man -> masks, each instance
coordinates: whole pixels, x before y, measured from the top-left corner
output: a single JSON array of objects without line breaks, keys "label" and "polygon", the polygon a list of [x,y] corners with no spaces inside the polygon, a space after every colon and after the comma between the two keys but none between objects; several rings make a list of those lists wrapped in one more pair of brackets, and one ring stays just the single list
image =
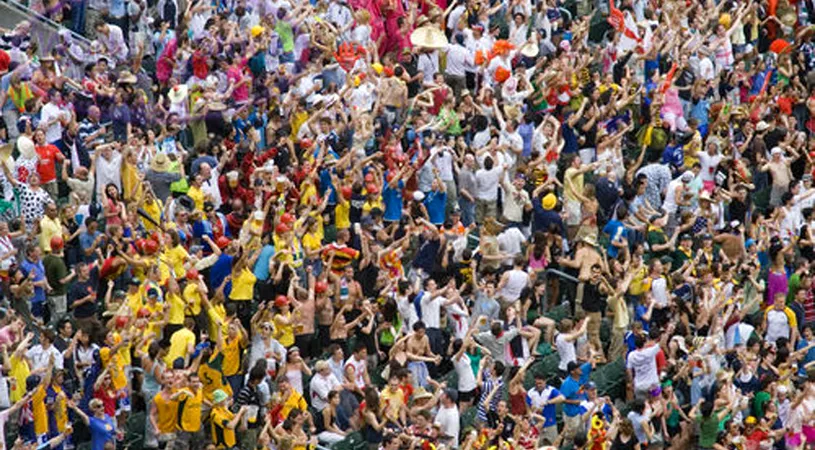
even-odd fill
[{"label": "man", "polygon": [[47,254],[47,253],[52,251],[51,242],[54,237],[59,238],[61,243],[62,227],[55,202],[49,202],[45,207],[45,214],[40,220],[40,231],[39,244],[42,251]]},{"label": "man", "polygon": [[523,219],[524,212],[532,210],[532,204],[529,197],[529,193],[524,189],[526,182],[526,177],[521,173],[517,173],[512,183],[508,183],[506,180],[502,180],[503,194],[503,208],[502,212],[504,221],[511,227],[516,227],[521,228]]},{"label": "man", "polygon": [[795,312],[790,308],[786,306],[786,293],[782,292],[778,292],[774,294],[773,305],[767,308],[764,315],[765,340],[770,343],[774,343],[780,338],[786,338],[793,342],[797,342],[798,328]]},{"label": "man", "polygon": [[63,130],[70,120],[70,114],[67,110],[63,110],[60,106],[62,102],[62,96],[60,90],[53,88],[48,91],[48,102],[42,106],[40,113],[40,127],[45,128],[45,134],[46,142],[57,147],[62,151],[66,150],[62,141]]},{"label": "man", "polygon": [[244,406],[239,409],[237,413],[233,413],[228,409],[229,397],[224,391],[219,389],[214,392],[213,397],[213,406],[210,413],[211,429],[211,442],[218,448],[234,448],[236,444],[236,435],[235,431],[243,416],[246,412],[248,408]]},{"label": "man", "polygon": [[407,408],[405,392],[399,387],[399,374],[397,370],[392,370],[389,375],[387,384],[380,394],[380,401],[383,406],[382,415],[387,427],[404,428],[407,424]]},{"label": "man", "polygon": [[[194,331],[195,327],[195,320],[191,317],[184,318],[184,326],[173,333],[170,337],[170,347],[164,359],[165,363],[168,367],[174,367],[175,361],[179,359],[183,361],[183,367],[188,367],[189,361],[195,350],[196,336]],[[165,332],[165,336],[168,334]]]},{"label": "man", "polygon": [[458,32],[454,37],[454,43],[448,44],[445,50],[447,60],[444,76],[446,84],[451,87],[455,96],[456,102],[459,102],[461,98],[461,93],[466,87],[466,69],[474,64],[474,52],[472,52],[464,46],[465,36]]},{"label": "man", "polygon": [[96,289],[97,285],[96,278],[98,275],[95,265],[91,265],[84,263],[79,263],[76,265],[77,279],[68,292],[67,297],[68,308],[72,311],[74,318],[79,326],[90,331],[92,337],[97,336],[103,329],[101,324],[96,317],[96,300],[97,294]]},{"label": "man", "polygon": [[128,58],[128,50],[122,29],[117,25],[109,24],[100,18],[95,24],[95,29],[97,33],[97,39],[104,47],[106,54],[115,58],[120,63],[126,62]]},{"label": "man", "polygon": [[585,173],[593,170],[597,167],[597,163],[583,165],[580,157],[575,154],[564,174],[564,210],[567,214],[566,218],[566,222],[569,238],[573,238],[576,233],[582,217],[581,212],[582,208],[580,199],[583,195],[584,175]]},{"label": "man", "polygon": [[258,437],[263,425],[263,417],[261,413],[262,402],[258,386],[266,378],[266,372],[262,366],[255,366],[250,371],[247,383],[239,392],[236,399],[236,406],[242,409],[246,407],[246,429],[242,429],[239,438],[241,450],[255,450],[257,446]]},{"label": "man", "polygon": [[354,387],[353,391],[362,396],[364,392],[365,387],[371,385],[370,379],[367,369],[367,348],[363,342],[358,342],[352,354],[344,364],[344,371],[345,379],[350,385]]},{"label": "man", "polygon": [[565,398],[558,389],[547,385],[546,378],[543,373],[535,373],[534,387],[527,392],[526,402],[532,412],[544,416],[544,423],[540,435],[544,444],[552,445],[557,439],[558,435],[556,413],[556,404],[563,403]]},{"label": "man", "polygon": [[577,250],[573,259],[558,258],[557,262],[563,266],[579,270],[578,277],[580,281],[577,287],[577,291],[575,301],[575,309],[576,313],[583,310],[582,306],[585,286],[585,283],[591,279],[592,269],[596,264],[603,268],[604,261],[597,249],[597,244],[594,236],[588,235],[579,240]]},{"label": "man", "polygon": [[607,306],[607,301],[606,296],[608,293],[607,284],[603,278],[601,266],[596,264],[591,267],[591,277],[589,281],[584,284],[582,306],[587,315],[587,332],[589,341],[594,351],[603,354],[603,347],[600,337],[600,332],[601,322]]},{"label": "man", "polygon": [[[781,199],[782,195],[790,189],[790,183],[793,178],[791,170],[791,164],[793,159],[784,158],[784,151],[779,147],[774,147],[771,151],[771,160],[760,166],[759,170],[763,172],[769,172],[772,176],[772,187],[770,197],[770,206],[778,207],[782,205]],[[724,157],[717,155],[719,160]],[[704,170],[701,175],[705,176]]]},{"label": "man", "polygon": [[33,296],[30,297],[30,311],[33,316],[41,320],[45,318],[46,310],[46,292],[51,290],[45,275],[45,268],[42,260],[40,247],[35,245],[29,245],[26,251],[26,258],[21,262],[18,277],[28,277],[31,281],[34,288]]},{"label": "man", "polygon": [[[80,122],[78,130],[78,139],[76,140],[77,148],[77,152],[79,156],[80,165],[89,169],[91,163],[91,159],[97,147],[105,143],[104,136],[106,132],[106,128],[99,123],[101,115],[101,110],[95,105],[88,108],[87,117]],[[78,169],[75,166],[74,170]]]},{"label": "man", "polygon": [[[633,384],[634,393],[636,398],[642,400],[646,399],[651,389],[659,383],[659,378],[656,361],[656,356],[660,349],[660,346],[646,340],[646,336],[642,335],[638,335],[634,337],[636,349],[628,354],[627,365],[629,379]],[[652,344],[647,347],[646,344]]]},{"label": "man", "polygon": [[[580,411],[580,404],[585,398],[582,387],[589,381],[589,377],[593,367],[593,363],[584,363],[582,366],[575,361],[568,363],[567,370],[569,375],[564,381],[561,386],[560,391],[564,397],[563,418],[564,422],[563,439],[569,443],[574,438],[577,432],[582,429],[582,423]],[[559,442],[554,446],[559,446]]]},{"label": "man", "polygon": [[63,358],[62,354],[53,344],[56,338],[56,334],[51,329],[44,329],[40,334],[40,344],[33,346],[26,352],[25,356],[29,364],[32,373],[44,373],[49,366],[49,362],[52,362],[53,367],[60,370],[64,369],[63,362]]},{"label": "man", "polygon": [[470,225],[475,219],[475,208],[477,184],[476,179],[476,163],[475,158],[472,154],[467,153],[464,158],[464,163],[458,173],[459,191],[458,189],[459,199],[459,204],[461,211],[461,219],[462,223],[465,227]]},{"label": "man", "polygon": [[458,448],[460,431],[460,416],[457,404],[458,394],[455,390],[449,389],[445,389],[441,397],[441,403],[433,423],[438,425],[440,433],[438,442],[452,448]]},{"label": "man", "polygon": [[330,392],[336,390],[338,391],[342,389],[342,385],[333,373],[329,364],[327,361],[321,360],[315,364],[315,373],[310,382],[311,406],[318,411],[321,411],[328,406],[328,397]]},{"label": "man", "polygon": [[50,323],[55,324],[64,318],[67,313],[67,285],[76,275],[74,268],[69,272],[65,263],[63,250],[64,246],[63,238],[57,234],[50,239],[50,246],[51,252],[43,258],[43,265],[45,270],[46,278],[51,289],[47,296],[47,302],[51,314]]},{"label": "man", "polygon": [[186,377],[186,386],[180,388],[174,395],[175,398],[178,402],[178,437],[175,448],[182,450],[192,450],[204,447],[205,437],[202,420],[203,392],[201,380],[196,372],[191,372]]},{"label": "man", "polygon": [[153,398],[148,419],[155,432],[159,443],[170,443],[176,439],[179,402],[177,396],[174,395],[172,386],[173,374],[169,371],[164,371],[161,376],[161,389]]},{"label": "man", "polygon": [[[501,322],[496,320],[492,322],[489,331],[477,333],[474,337],[475,340],[489,350],[493,358],[497,361],[506,364],[508,360],[507,349],[507,344],[519,334],[520,330],[514,327],[505,332]],[[486,320],[482,315],[478,321]]]},{"label": "man", "polygon": [[94,450],[106,448],[106,443],[111,443],[115,446],[117,429],[115,419],[105,414],[105,409],[102,400],[94,398],[89,403],[89,409],[92,414],[90,417],[73,402],[69,402],[68,405],[82,420],[90,428],[91,440],[91,448]]}]

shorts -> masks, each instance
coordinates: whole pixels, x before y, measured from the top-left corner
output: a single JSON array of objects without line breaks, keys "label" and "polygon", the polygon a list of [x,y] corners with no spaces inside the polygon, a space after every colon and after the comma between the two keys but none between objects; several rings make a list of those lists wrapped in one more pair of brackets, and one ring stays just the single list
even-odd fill
[{"label": "shorts", "polygon": [[556,441],[559,434],[558,431],[556,424],[543,428],[540,434],[540,444],[547,445],[552,445]]},{"label": "shorts", "polygon": [[459,391],[458,394],[458,401],[461,402],[471,402],[475,399],[477,391],[477,388],[466,392]]}]

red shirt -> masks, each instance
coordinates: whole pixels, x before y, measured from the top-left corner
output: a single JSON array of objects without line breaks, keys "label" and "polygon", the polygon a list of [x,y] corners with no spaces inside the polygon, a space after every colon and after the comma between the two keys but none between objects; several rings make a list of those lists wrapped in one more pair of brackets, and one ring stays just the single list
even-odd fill
[{"label": "red shirt", "polygon": [[106,414],[111,417],[116,417],[116,403],[117,397],[115,392],[105,390],[103,387],[94,391],[94,398],[101,400],[103,403]]},{"label": "red shirt", "polygon": [[47,145],[35,147],[38,155],[37,170],[41,183],[48,183],[56,180],[56,168],[55,161],[64,161],[64,157],[57,147],[51,144],[45,144]]}]

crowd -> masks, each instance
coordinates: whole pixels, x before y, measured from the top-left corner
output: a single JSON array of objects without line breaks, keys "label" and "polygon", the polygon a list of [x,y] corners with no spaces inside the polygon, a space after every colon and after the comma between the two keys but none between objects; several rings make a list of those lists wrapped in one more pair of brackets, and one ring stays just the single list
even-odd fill
[{"label": "crowd", "polygon": [[813,449],[815,440],[815,6],[811,0],[401,0],[28,0],[28,8],[59,23],[55,43],[41,38],[39,17],[0,32],[0,367],[0,449],[482,450]]}]

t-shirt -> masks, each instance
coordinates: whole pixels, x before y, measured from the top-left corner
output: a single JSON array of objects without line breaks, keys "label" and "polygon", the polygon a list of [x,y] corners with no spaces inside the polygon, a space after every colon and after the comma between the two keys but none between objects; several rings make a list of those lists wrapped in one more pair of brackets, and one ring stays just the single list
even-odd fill
[{"label": "t-shirt", "polygon": [[90,280],[86,281],[77,281],[70,288],[67,299],[69,308],[73,308],[73,313],[75,318],[87,318],[93,316],[96,311],[95,299],[89,302],[84,303],[76,307],[72,306],[74,302],[90,295],[96,295],[95,288],[95,284]]},{"label": "t-shirt", "polygon": [[92,438],[91,445],[91,450],[103,450],[106,442],[115,442],[115,438],[116,426],[114,420],[110,417],[106,415],[104,419],[100,419],[92,415],[89,419],[89,426]]},{"label": "t-shirt", "polygon": [[201,412],[203,401],[203,390],[199,389],[191,395],[185,392],[179,398],[179,426],[183,431],[194,432],[200,430],[202,426],[201,416]]},{"label": "t-shirt", "polygon": [[37,171],[40,177],[41,183],[48,183],[56,180],[56,168],[55,161],[62,161],[64,157],[57,147],[51,144],[36,147],[36,152],[38,156],[37,167]]},{"label": "t-shirt", "polygon": [[713,414],[708,418],[700,417],[696,420],[700,423],[700,434],[698,440],[699,447],[704,448],[712,448],[716,441],[719,430],[719,421],[716,414]]},{"label": "t-shirt", "polygon": [[634,371],[634,388],[646,388],[659,383],[656,361],[656,356],[660,349],[658,345],[632,351],[628,356],[627,364],[627,368]]},{"label": "t-shirt", "polygon": [[257,279],[255,275],[248,268],[244,268],[232,281],[232,289],[229,298],[234,301],[247,301],[252,300],[253,296],[254,286]]},{"label": "t-shirt", "polygon": [[458,446],[460,427],[460,415],[457,407],[454,404],[452,407],[448,408],[441,406],[436,415],[434,423],[440,424],[440,429],[441,437],[445,438],[444,440],[451,444],[454,448]]},{"label": "t-shirt", "polygon": [[560,360],[558,368],[563,371],[566,371],[569,362],[576,361],[576,351],[574,341],[568,341],[565,334],[558,334],[555,340],[557,352],[560,357]]},{"label": "t-shirt", "polygon": [[[581,366],[582,372],[581,376],[577,381],[571,376],[567,377],[562,384],[560,390],[561,394],[568,400],[581,400],[585,398],[585,394],[581,393],[582,386],[587,382],[588,382],[592,367],[590,363],[585,363]],[[580,414],[580,405],[576,404],[564,403],[563,411],[566,416],[573,417]]]},{"label": "t-shirt", "polygon": [[187,353],[187,349],[191,346],[194,347],[196,339],[194,332],[185,327],[173,333],[170,339],[170,348],[164,360],[168,367],[172,366],[174,361],[178,358],[184,358]]},{"label": "t-shirt", "polygon": [[183,324],[185,316],[184,312],[186,305],[182,297],[174,293],[168,293],[166,297],[167,303],[169,307],[168,324],[179,325]]},{"label": "t-shirt", "polygon": [[446,192],[441,192],[432,190],[425,195],[424,204],[429,216],[430,222],[436,225],[443,225],[445,218],[445,207],[447,199],[447,195]]},{"label": "t-shirt", "polygon": [[234,414],[223,406],[217,406],[211,410],[210,415],[212,434],[212,442],[219,448],[230,448],[236,445],[236,438],[234,428],[229,428],[228,423],[233,420]]},{"label": "t-shirt", "polygon": [[[383,215],[383,219],[387,221],[399,221],[401,218],[403,205],[402,192],[404,188],[404,183],[400,180],[395,188],[391,188],[390,184],[386,183],[382,191],[382,199],[385,207]],[[338,228],[341,228],[338,223]]]},{"label": "t-shirt", "polygon": [[534,388],[529,390],[527,393],[526,402],[532,412],[541,414],[544,418],[544,427],[557,426],[556,411],[556,404],[546,404],[544,407],[544,403],[561,396],[561,392],[557,389],[551,386],[547,386],[541,392]]}]

